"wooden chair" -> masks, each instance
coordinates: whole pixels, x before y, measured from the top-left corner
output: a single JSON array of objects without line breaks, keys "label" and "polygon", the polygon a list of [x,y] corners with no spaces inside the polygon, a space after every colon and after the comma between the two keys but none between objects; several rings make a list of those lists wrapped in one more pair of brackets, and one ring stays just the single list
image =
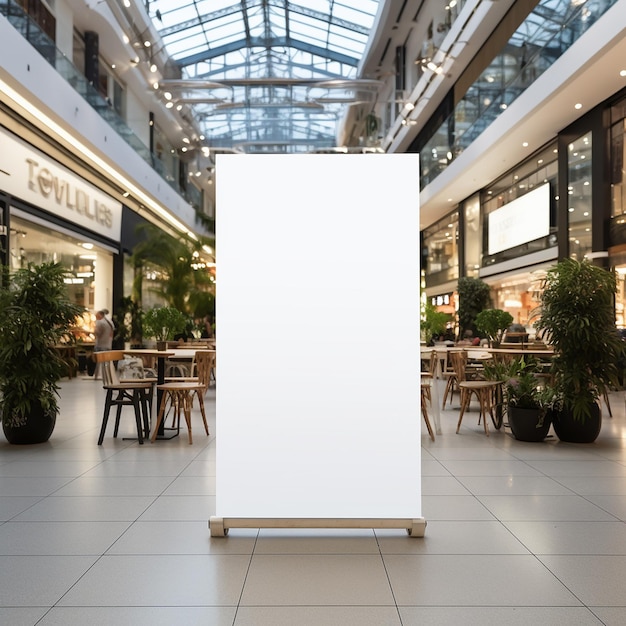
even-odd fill
[{"label": "wooden chair", "polygon": [[97,445],[102,445],[111,408],[116,406],[116,417],[113,437],[117,437],[120,421],[123,406],[133,406],[139,443],[143,444],[144,437],[148,438],[150,429],[150,408],[154,381],[143,379],[119,381],[116,369],[116,363],[124,358],[124,350],[113,350],[109,351],[94,352],[95,361],[100,365],[103,381],[103,387],[106,391],[104,411],[101,429]]},{"label": "wooden chair", "polygon": [[198,382],[205,387],[203,395],[206,395],[206,391],[210,385],[211,380],[215,380],[215,373],[216,354],[214,350],[197,350],[194,356],[190,370],[192,374],[188,376],[167,377],[165,382]]},{"label": "wooden chair", "polygon": [[[434,441],[435,437],[433,429],[431,425],[428,413],[428,405],[432,404],[431,390],[430,383],[423,379],[421,383],[421,412],[429,434],[432,441]],[[423,377],[427,377],[425,374]]]},{"label": "wooden chair", "polygon": [[[463,351],[457,350],[450,350],[447,355],[446,367],[442,372],[442,376],[446,381],[442,404],[442,408],[445,409],[446,404],[449,394],[450,400],[450,404],[452,404],[453,395],[455,390],[459,392],[459,376],[455,367],[455,356]],[[465,366],[463,366],[463,380],[465,377]]]},{"label": "wooden chair", "polygon": [[493,412],[495,405],[495,392],[501,383],[496,381],[478,380],[479,379],[469,380],[467,373],[467,352],[464,350],[451,353],[452,364],[460,394],[460,414],[456,432],[458,434],[464,413],[469,408],[472,395],[474,395],[478,401],[479,405],[479,425],[482,418],[486,436],[489,436],[488,426],[486,416],[488,411],[495,426],[496,422]]},{"label": "wooden chair", "polygon": [[188,430],[189,444],[193,444],[191,418],[192,399],[194,394],[197,395],[205,430],[208,437],[209,433],[208,425],[205,412],[203,396],[204,394],[204,386],[199,382],[169,382],[161,385],[157,385],[157,389],[163,392],[158,415],[154,430],[150,441],[154,442],[158,433],[159,426],[164,419],[167,410],[171,410],[174,416],[174,419],[180,429],[180,413],[184,415],[185,420]]}]

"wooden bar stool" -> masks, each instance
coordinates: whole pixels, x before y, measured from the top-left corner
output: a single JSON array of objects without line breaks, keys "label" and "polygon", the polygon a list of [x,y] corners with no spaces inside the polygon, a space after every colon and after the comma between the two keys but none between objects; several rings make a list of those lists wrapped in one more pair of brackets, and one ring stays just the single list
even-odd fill
[{"label": "wooden bar stool", "polygon": [[206,434],[209,435],[208,425],[205,412],[204,401],[204,397],[205,388],[201,383],[195,382],[169,382],[161,385],[157,385],[157,389],[163,392],[158,415],[154,430],[151,437],[151,442],[155,442],[159,427],[164,418],[167,405],[172,410],[179,429],[180,429],[180,414],[183,413],[188,428],[189,444],[193,444],[191,418],[192,399],[195,394],[198,399]]},{"label": "wooden bar stool", "polygon": [[465,410],[469,408],[471,397],[474,393],[479,403],[479,424],[482,417],[485,433],[488,437],[489,435],[487,420],[487,410],[495,426],[495,419],[493,414],[493,410],[495,403],[495,392],[501,383],[498,381],[463,381],[459,383],[461,402],[460,414],[456,432],[458,435]]}]

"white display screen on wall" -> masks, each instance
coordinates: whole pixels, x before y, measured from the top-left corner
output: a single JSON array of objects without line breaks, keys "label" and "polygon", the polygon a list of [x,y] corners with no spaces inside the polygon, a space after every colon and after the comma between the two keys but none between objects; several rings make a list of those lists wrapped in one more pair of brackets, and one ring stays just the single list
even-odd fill
[{"label": "white display screen on wall", "polygon": [[550,231],[550,184],[547,183],[509,203],[488,215],[488,254],[494,254],[537,239],[549,235]]},{"label": "white display screen on wall", "polygon": [[218,265],[216,311],[219,363],[217,398],[216,516],[221,517],[261,518],[421,518],[419,351],[419,155],[396,155],[217,155],[216,170]]}]

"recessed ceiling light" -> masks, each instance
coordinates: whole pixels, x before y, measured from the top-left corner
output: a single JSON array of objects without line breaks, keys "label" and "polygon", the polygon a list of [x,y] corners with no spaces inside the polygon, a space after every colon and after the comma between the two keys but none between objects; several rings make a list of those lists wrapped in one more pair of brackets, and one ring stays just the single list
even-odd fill
[{"label": "recessed ceiling light", "polygon": [[626,77],[626,70],[621,70],[620,72],[620,76],[625,77]]},{"label": "recessed ceiling light", "polygon": [[522,145],[524,147],[528,147],[529,143],[528,145],[528,142],[523,142]]},{"label": "recessed ceiling light", "polygon": [[576,103],[574,106],[575,109],[577,110],[581,109],[583,105],[580,103]]}]

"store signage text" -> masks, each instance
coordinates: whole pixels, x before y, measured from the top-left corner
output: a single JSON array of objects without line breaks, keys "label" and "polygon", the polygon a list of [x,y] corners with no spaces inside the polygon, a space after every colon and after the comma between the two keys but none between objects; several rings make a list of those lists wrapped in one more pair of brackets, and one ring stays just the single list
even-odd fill
[{"label": "store signage text", "polygon": [[432,297],[431,300],[431,304],[434,306],[438,306],[449,305],[451,302],[451,297],[450,299],[451,294],[443,294],[445,295],[440,295]]},{"label": "store signage text", "polygon": [[29,169],[28,176],[28,188],[48,199],[52,199],[58,204],[76,212],[96,222],[100,225],[109,228],[113,225],[113,217],[111,208],[96,198],[92,198],[88,192],[67,180],[53,173],[47,167],[41,167],[37,161],[27,157],[26,161]]}]

